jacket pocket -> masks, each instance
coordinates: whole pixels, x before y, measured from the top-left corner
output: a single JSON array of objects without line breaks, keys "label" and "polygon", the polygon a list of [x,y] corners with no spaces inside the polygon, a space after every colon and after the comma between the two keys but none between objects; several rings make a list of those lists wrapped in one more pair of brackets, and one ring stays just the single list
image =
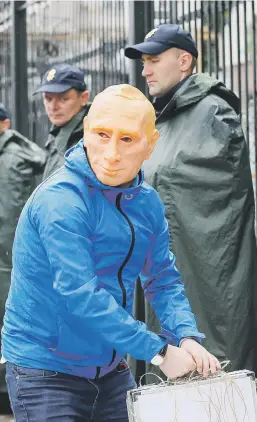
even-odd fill
[{"label": "jacket pocket", "polygon": [[38,369],[34,368],[28,368],[15,365],[8,363],[7,363],[10,367],[12,371],[16,378],[17,379],[31,379],[46,378],[50,378],[58,376],[58,372],[49,370]]},{"label": "jacket pocket", "polygon": [[101,366],[111,360],[112,354],[111,348],[106,348],[97,334],[92,330],[86,329],[82,324],[80,328],[81,335],[78,330],[80,327],[76,326],[77,330],[72,329],[72,326],[68,325],[63,318],[58,315],[58,339],[56,347],[51,348],[54,354],[58,355],[60,357],[73,362],[73,364],[78,364],[88,366]]}]

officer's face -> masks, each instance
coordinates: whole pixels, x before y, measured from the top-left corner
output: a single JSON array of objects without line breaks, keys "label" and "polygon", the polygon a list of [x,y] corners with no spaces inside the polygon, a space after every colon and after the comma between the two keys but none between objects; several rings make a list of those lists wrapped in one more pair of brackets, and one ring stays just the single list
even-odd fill
[{"label": "officer's face", "polygon": [[87,104],[89,95],[88,91],[82,92],[82,93],[74,89],[71,89],[63,93],[49,93],[47,92],[43,93],[43,100],[46,112],[51,123],[57,126],[62,126],[69,122],[82,108],[84,106]]},{"label": "officer's face", "polygon": [[164,95],[187,75],[193,73],[190,67],[192,62],[192,56],[188,53],[182,50],[176,48],[172,48],[158,55],[151,55],[143,54],[142,57],[143,67],[142,76],[145,77],[149,88],[149,95],[159,97]]},{"label": "officer's face", "polygon": [[154,112],[149,112],[149,108],[142,101],[132,100],[116,96],[112,96],[107,102],[103,100],[93,104],[88,116],[85,120],[84,144],[87,149],[88,158],[92,169],[98,178],[103,184],[111,186],[129,186],[136,176],[142,165],[143,161],[149,158],[158,138],[158,132],[155,128],[155,121]]},{"label": "officer's face", "polygon": [[0,135],[6,131],[8,128],[9,130],[10,124],[10,120],[8,119],[4,119],[6,120],[0,120]]}]

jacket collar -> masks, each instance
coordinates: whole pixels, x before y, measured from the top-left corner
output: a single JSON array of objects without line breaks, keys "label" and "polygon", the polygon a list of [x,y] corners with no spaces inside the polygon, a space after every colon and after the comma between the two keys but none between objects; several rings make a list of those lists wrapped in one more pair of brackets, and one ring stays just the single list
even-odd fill
[{"label": "jacket collar", "polygon": [[223,83],[208,75],[201,73],[196,73],[187,78],[182,86],[180,86],[173,96],[164,108],[157,115],[157,120],[158,122],[162,120],[169,119],[173,113],[178,113],[185,108],[192,105],[197,103],[210,94],[214,94],[222,98],[238,113],[239,111],[239,106],[240,102],[236,95],[231,91],[225,87]]},{"label": "jacket collar", "polygon": [[155,109],[157,114],[161,112],[171,100],[175,94],[183,85],[189,77],[188,75],[187,77],[182,80],[174,86],[168,91],[168,93],[161,97],[156,97],[153,102],[153,105]]}]

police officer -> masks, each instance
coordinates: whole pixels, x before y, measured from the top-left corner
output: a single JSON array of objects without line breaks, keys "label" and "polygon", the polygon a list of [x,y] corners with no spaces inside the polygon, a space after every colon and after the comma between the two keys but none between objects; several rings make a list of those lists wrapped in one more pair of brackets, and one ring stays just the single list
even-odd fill
[{"label": "police officer", "polygon": [[[206,335],[206,347],[221,360],[231,360],[231,370],[246,369],[256,369],[254,340],[256,336],[255,316],[256,300],[255,288],[256,282],[256,241],[254,233],[255,206],[248,151],[240,121],[240,100],[223,83],[203,73],[192,74],[198,55],[196,45],[190,33],[177,25],[167,23],[159,26],[147,34],[144,41],[125,50],[125,57],[142,60],[143,64],[142,76],[145,77],[149,90],[149,94],[153,97],[157,120],[156,126],[160,133],[160,138],[152,157],[144,164],[144,172],[147,182],[157,189],[165,205],[172,243],[172,247],[177,257],[177,264],[182,276],[190,302],[200,328]],[[156,319],[147,311],[149,326],[158,329]]]},{"label": "police officer", "polygon": [[[18,132],[10,129],[11,122],[9,113],[4,106],[0,103],[0,329],[2,328],[2,324],[6,299],[9,290],[12,264],[12,247],[14,235],[20,213],[24,205],[32,191],[34,175],[42,173],[44,168],[46,155],[44,151],[34,143],[30,141]],[[0,414],[4,414],[8,412],[8,399],[4,377],[4,366],[0,364]]]},{"label": "police officer", "polygon": [[41,87],[35,93],[43,93],[43,100],[46,112],[49,119],[52,124],[47,141],[45,146],[48,153],[47,163],[44,172],[43,179],[45,179],[57,169],[63,165],[64,159],[64,154],[66,150],[78,142],[83,136],[83,118],[87,115],[89,108],[88,104],[89,94],[84,79],[84,74],[80,69],[70,64],[63,63],[56,65],[44,74]]}]

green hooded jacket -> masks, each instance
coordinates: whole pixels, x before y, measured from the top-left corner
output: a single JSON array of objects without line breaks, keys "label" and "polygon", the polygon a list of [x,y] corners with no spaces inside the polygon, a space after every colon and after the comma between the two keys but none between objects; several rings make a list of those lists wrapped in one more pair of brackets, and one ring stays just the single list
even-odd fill
[{"label": "green hooded jacket", "polygon": [[58,130],[56,136],[54,127],[51,128],[45,147],[48,155],[44,173],[43,176],[43,180],[50,176],[54,171],[61,167],[64,163],[64,155],[67,150],[81,140],[83,136],[83,122],[84,118],[88,113],[90,106],[89,104],[78,113],[65,125]]},{"label": "green hooded jacket", "polygon": [[[204,74],[196,74],[189,77],[158,116],[156,124],[160,137],[151,158],[145,163],[144,168],[146,181],[158,191],[165,205],[170,232],[170,245],[177,258],[177,263],[185,289],[197,321],[198,329],[206,335],[203,345],[220,360],[231,360],[230,369],[255,369],[254,340],[256,336],[255,314],[254,303],[256,299],[255,291],[257,280],[255,264],[256,258],[256,242],[254,230],[255,210],[254,199],[248,151],[240,123],[238,98],[220,82]],[[146,320],[150,328],[158,332],[159,325],[149,304],[143,305],[142,291],[138,289],[135,305],[136,317]],[[144,370],[157,371],[151,366],[146,368],[139,361],[134,371],[138,377]]]},{"label": "green hooded jacket", "polygon": [[[14,130],[8,130],[0,135],[0,237],[0,330],[2,327],[2,323],[5,309],[5,305],[10,285],[10,280],[12,264],[12,248],[13,240],[18,220],[21,212],[34,187],[34,176],[43,172],[46,156],[45,152],[38,146]],[[6,391],[6,387],[4,379],[4,366],[0,364],[0,393]]]}]

